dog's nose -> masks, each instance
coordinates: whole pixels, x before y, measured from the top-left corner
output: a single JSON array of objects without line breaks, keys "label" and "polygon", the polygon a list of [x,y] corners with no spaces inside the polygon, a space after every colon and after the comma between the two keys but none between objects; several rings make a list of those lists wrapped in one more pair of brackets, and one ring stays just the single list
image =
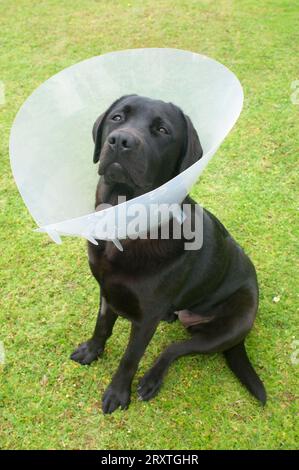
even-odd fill
[{"label": "dog's nose", "polygon": [[127,179],[122,167],[119,163],[114,162],[110,165],[105,173],[105,181],[108,183],[125,183]]},{"label": "dog's nose", "polygon": [[108,139],[108,143],[111,148],[115,151],[126,151],[132,149],[136,144],[136,140],[134,136],[128,132],[122,131],[114,131],[109,135]]}]

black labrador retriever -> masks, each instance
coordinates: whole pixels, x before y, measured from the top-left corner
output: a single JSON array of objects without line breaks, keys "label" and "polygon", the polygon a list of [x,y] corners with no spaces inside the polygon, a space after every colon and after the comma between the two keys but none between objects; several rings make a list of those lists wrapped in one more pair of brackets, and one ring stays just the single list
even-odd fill
[{"label": "black labrador retriever", "polygon": [[[100,307],[93,336],[77,348],[71,356],[73,360],[85,365],[95,360],[103,353],[106,341],[110,337],[118,314],[131,321],[131,332],[128,345],[117,370],[103,396],[102,408],[104,413],[111,413],[118,408],[126,409],[130,402],[132,381],[144,352],[161,320],[173,321],[177,316],[191,335],[189,339],[169,345],[139,382],[138,393],[141,399],[148,400],[155,396],[161,387],[164,375],[173,361],[181,356],[193,353],[223,353],[230,368],[253,395],[265,405],[266,399],[265,389],[247,357],[244,340],[253,325],[258,306],[258,286],[254,265],[216,217],[203,208],[203,246],[196,250],[185,250],[184,238],[170,238],[122,240],[123,251],[119,251],[112,242],[99,241],[98,247],[88,242],[89,263],[92,273],[100,285]],[[186,169],[202,156],[202,148],[197,134],[189,118],[174,104],[135,95],[126,95],[117,100],[96,121],[93,128],[94,150],[94,163],[99,163],[100,178],[96,192],[96,210],[104,203],[116,204],[119,195],[132,198],[158,187]],[[190,218],[194,218],[197,205],[188,195],[184,202],[190,204],[192,209]]]}]

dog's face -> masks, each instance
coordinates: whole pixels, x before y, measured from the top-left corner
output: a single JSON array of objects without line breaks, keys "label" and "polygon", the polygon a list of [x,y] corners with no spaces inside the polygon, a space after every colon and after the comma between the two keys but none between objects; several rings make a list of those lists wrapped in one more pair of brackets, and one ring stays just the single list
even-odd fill
[{"label": "dog's face", "polygon": [[96,121],[93,128],[93,138],[95,143],[94,156],[94,163],[100,162],[98,172],[102,176],[105,186],[116,189],[119,194],[124,194],[128,198],[132,198],[156,188],[166,182],[198,160],[202,155],[202,149],[196,132],[189,118],[174,104],[135,95],[128,95],[116,100]]}]

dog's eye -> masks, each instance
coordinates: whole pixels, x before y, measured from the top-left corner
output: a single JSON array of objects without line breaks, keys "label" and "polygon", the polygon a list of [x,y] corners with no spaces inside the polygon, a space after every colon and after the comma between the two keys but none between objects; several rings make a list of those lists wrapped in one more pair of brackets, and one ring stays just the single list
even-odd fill
[{"label": "dog's eye", "polygon": [[114,121],[120,121],[122,117],[121,116],[120,114],[117,114],[113,116],[112,119]]},{"label": "dog's eye", "polygon": [[168,132],[166,128],[162,126],[160,126],[159,128],[158,126],[158,130],[160,133],[167,134],[168,134]]}]

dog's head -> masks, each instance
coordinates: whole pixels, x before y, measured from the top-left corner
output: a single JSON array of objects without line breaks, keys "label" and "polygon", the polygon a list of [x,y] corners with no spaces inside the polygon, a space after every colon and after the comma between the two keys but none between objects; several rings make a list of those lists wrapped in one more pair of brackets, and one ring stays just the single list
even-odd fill
[{"label": "dog's head", "polygon": [[93,137],[95,145],[93,159],[95,164],[99,162],[98,172],[106,187],[130,198],[135,197],[158,187],[189,167],[202,156],[202,148],[197,134],[189,118],[174,104],[135,95],[127,95],[116,100],[96,121],[93,128]]}]

